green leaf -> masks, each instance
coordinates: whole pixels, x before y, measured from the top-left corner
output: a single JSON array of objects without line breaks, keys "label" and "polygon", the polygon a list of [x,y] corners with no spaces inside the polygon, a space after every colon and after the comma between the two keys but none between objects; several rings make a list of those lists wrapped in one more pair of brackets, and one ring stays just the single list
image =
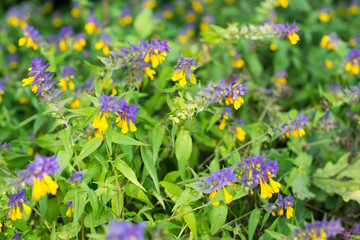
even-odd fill
[{"label": "green leaf", "polygon": [[95,191],[88,187],[89,186],[81,182],[80,187],[83,189],[88,193],[89,198],[91,207],[93,211],[95,217],[98,211],[98,199],[96,194]]},{"label": "green leaf", "polygon": [[224,203],[220,203],[219,205],[214,207],[212,213],[211,224],[210,233],[213,235],[223,226],[226,220],[228,209],[227,205]]},{"label": "green leaf", "polygon": [[251,214],[249,220],[248,230],[248,234],[249,240],[252,240],[256,229],[260,219],[260,214],[259,210],[255,209]]},{"label": "green leaf", "polygon": [[[112,154],[112,142],[113,128],[111,123],[111,121],[109,125],[108,123],[108,127],[106,131],[105,132],[105,139],[106,145],[110,153],[110,157]],[[106,120],[109,121],[111,120]]]},{"label": "green leaf", "polygon": [[102,67],[94,65],[85,60],[84,62],[92,69],[97,76],[98,76],[102,75],[103,69]]},{"label": "green leaf", "polygon": [[153,159],[154,165],[156,162],[157,157],[158,159],[158,153],[163,139],[165,135],[165,128],[160,125],[156,125],[153,131],[152,137],[153,153]]},{"label": "green leaf", "polygon": [[87,117],[91,115],[94,111],[99,111],[96,108],[92,107],[87,107],[83,108],[71,109],[67,110],[73,113],[75,113],[79,115],[87,116]]},{"label": "green leaf", "polygon": [[181,205],[186,205],[189,201],[193,199],[195,194],[194,194],[188,189],[186,189],[186,190],[182,192],[180,196],[176,202],[172,210],[172,212],[176,211],[178,207],[183,206]]},{"label": "green leaf", "polygon": [[130,145],[137,145],[144,146],[147,145],[130,137],[121,133],[114,131],[113,130],[112,137],[112,142],[117,144]]},{"label": "green leaf", "polygon": [[146,169],[149,173],[151,177],[152,178],[157,192],[160,194],[160,190],[158,178],[157,172],[154,164],[153,164],[151,151],[147,148],[145,147],[141,147],[141,155]]},{"label": "green leaf", "polygon": [[169,196],[173,199],[171,200],[177,201],[181,194],[182,194],[183,190],[178,186],[176,184],[164,181],[161,181],[160,184],[163,188],[164,187],[167,192],[173,196]]},{"label": "green leaf", "polygon": [[41,221],[45,221],[43,220],[45,219],[48,208],[48,202],[47,195],[44,195],[46,196],[40,198],[39,201],[40,213],[41,217]]},{"label": "green leaf", "polygon": [[273,238],[279,240],[283,240],[285,237],[286,236],[282,234],[274,231],[269,230],[265,230],[265,232]]},{"label": "green leaf", "polygon": [[74,214],[73,218],[72,227],[74,227],[77,225],[78,221],[83,213],[87,202],[87,193],[83,192],[82,193],[76,192],[75,197],[73,200],[73,204]]},{"label": "green leaf", "polygon": [[[183,217],[190,230],[193,234],[196,239],[197,237],[197,231],[196,220],[194,212],[190,212],[186,214]],[[189,206],[181,206],[180,208],[180,212],[183,213],[187,212],[192,210],[193,209]]]},{"label": "green leaf", "polygon": [[131,183],[127,186],[127,187],[124,193],[130,197],[135,198],[149,205],[149,206],[153,206],[153,205],[145,193],[138,187]]},{"label": "green leaf", "polygon": [[19,219],[15,221],[12,221],[12,225],[17,229],[21,230],[23,232],[30,230],[30,229],[25,220],[23,219]]},{"label": "green leaf", "polygon": [[188,161],[190,158],[192,150],[192,140],[189,131],[182,129],[178,135],[175,145],[175,153],[178,164],[178,168],[182,179],[184,182],[186,178],[186,168],[188,164]]},{"label": "green leaf", "polygon": [[114,162],[114,164],[119,171],[130,181],[145,192],[146,192],[145,188],[141,185],[139,181],[137,180],[135,172],[128,166],[126,162],[120,159],[116,159]]},{"label": "green leaf", "polygon": [[102,139],[98,137],[94,137],[96,138],[93,138],[84,145],[86,146],[84,146],[76,160],[74,162],[73,166],[74,166],[83,159],[88,156],[92,153],[101,145],[102,141]]},{"label": "green leaf", "polygon": [[153,31],[155,27],[154,23],[152,19],[152,13],[151,9],[147,8],[145,8],[141,13],[136,16],[134,23],[134,27],[135,31],[140,37],[144,39],[150,36]]}]

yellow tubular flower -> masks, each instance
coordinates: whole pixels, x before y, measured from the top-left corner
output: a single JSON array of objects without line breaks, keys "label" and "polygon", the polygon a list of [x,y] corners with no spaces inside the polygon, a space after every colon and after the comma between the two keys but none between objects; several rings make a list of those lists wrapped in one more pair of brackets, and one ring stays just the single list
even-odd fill
[{"label": "yellow tubular flower", "polygon": [[294,45],[297,44],[297,43],[300,39],[300,37],[295,33],[291,34],[290,35],[289,33],[288,38],[290,41],[290,43]]},{"label": "yellow tubular flower", "polygon": [[291,219],[289,218],[293,217],[293,213],[294,209],[290,206],[287,207],[286,215],[287,219]]},{"label": "yellow tubular flower", "polygon": [[236,136],[239,141],[244,142],[246,134],[241,127],[237,127],[236,130]]},{"label": "yellow tubular flower", "polygon": [[[220,190],[216,190],[212,192],[211,193],[209,197],[209,200],[213,199],[215,196],[219,191]],[[217,202],[213,202],[212,205],[214,206],[218,206],[219,205],[219,201],[215,201]]]},{"label": "yellow tubular flower", "polygon": [[31,208],[27,205],[24,203],[22,203],[22,205],[24,209],[24,211],[27,213],[25,214],[30,214],[31,210]]},{"label": "yellow tubular flower", "polygon": [[74,211],[72,207],[70,206],[69,206],[66,212],[66,215],[67,217],[71,217],[73,211]]},{"label": "yellow tubular flower", "polygon": [[156,72],[155,70],[150,68],[151,67],[146,67],[144,73],[145,71],[145,73],[150,79],[151,80],[155,79],[154,78],[154,74],[155,76]]},{"label": "yellow tubular flower", "polygon": [[279,207],[281,208],[278,210],[278,216],[283,216],[284,212],[284,208],[283,207]]},{"label": "yellow tubular flower", "polygon": [[225,188],[224,186],[223,188],[225,200],[226,203],[229,203],[233,201],[231,200],[233,197]]},{"label": "yellow tubular flower", "polygon": [[17,217],[16,218],[16,213],[15,206],[13,206],[11,215],[11,219],[12,221],[16,221]]},{"label": "yellow tubular flower", "polygon": [[36,179],[34,183],[32,194],[33,199],[36,201],[40,199],[40,197],[45,196],[46,192],[43,189],[41,185],[40,180]]},{"label": "yellow tubular flower", "polygon": [[16,219],[21,219],[22,218],[22,214],[20,209],[17,203],[16,205]]},{"label": "yellow tubular flower", "polygon": [[269,181],[273,190],[275,193],[279,193],[279,190],[281,186],[281,184],[273,180],[270,176],[271,175],[268,175]]},{"label": "yellow tubular flower", "polygon": [[270,187],[266,181],[264,181],[260,180],[261,194],[260,193],[261,198],[265,199],[270,198],[271,198],[274,192],[274,190]]}]

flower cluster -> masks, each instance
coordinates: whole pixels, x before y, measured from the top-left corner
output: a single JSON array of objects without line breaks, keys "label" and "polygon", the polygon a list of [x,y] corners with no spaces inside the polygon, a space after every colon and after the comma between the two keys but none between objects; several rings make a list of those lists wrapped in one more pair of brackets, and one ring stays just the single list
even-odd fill
[{"label": "flower cluster", "polygon": [[358,86],[351,86],[350,85],[349,90],[346,91],[349,95],[351,99],[355,99],[360,98],[360,84],[359,82]]},{"label": "flower cluster", "polygon": [[279,192],[278,197],[278,198],[276,202],[267,206],[267,209],[271,210],[273,216],[276,216],[276,211],[279,217],[284,215],[284,211],[286,211],[286,215],[287,219],[289,219],[294,216],[293,215],[294,209],[293,210],[294,200],[290,194],[286,197],[284,198]]},{"label": "flower cluster", "polygon": [[30,10],[30,6],[27,4],[22,4],[24,5],[15,6],[11,7],[7,12],[7,20],[10,25],[14,27],[17,27],[19,24],[21,28],[25,28],[26,27],[26,23],[29,18],[31,9]]},{"label": "flower cluster", "polygon": [[348,230],[349,231],[344,231],[343,234],[343,238],[346,240],[353,240],[352,236],[360,236],[360,223],[354,223],[353,227]]},{"label": "flower cluster", "polygon": [[299,229],[295,229],[294,233],[297,238],[307,240],[314,239],[327,239],[331,237],[334,237],[339,234],[343,232],[343,228],[341,224],[340,220],[333,220],[327,221],[325,217],[322,221],[316,221],[312,224],[305,224],[305,230]]},{"label": "flower cluster", "polygon": [[162,41],[160,40],[155,40],[151,39],[151,46],[148,44],[146,52],[147,52],[144,59],[145,62],[152,62],[152,67],[155,68],[164,61],[166,56],[169,51],[169,47],[167,43],[167,40]]},{"label": "flower cluster", "polygon": [[328,7],[323,7],[319,10],[318,17],[321,22],[329,22],[330,18],[330,8]]},{"label": "flower cluster", "polygon": [[85,174],[86,173],[82,171],[76,172],[77,171],[72,171],[72,175],[69,180],[69,184],[70,182],[73,186],[74,185],[81,182]]},{"label": "flower cluster", "polygon": [[[202,184],[203,189],[201,190],[205,193],[210,193],[209,200],[210,200],[215,197],[216,194],[222,189],[223,189],[225,198],[225,202],[229,203],[233,200],[230,200],[234,197],[226,190],[225,186],[231,185],[235,185],[232,183],[239,179],[236,177],[236,173],[234,169],[235,168],[228,167],[227,169],[223,168],[216,172],[210,172],[212,176],[208,176],[201,179],[206,184]],[[212,205],[215,206],[219,205],[219,204],[218,200],[217,202],[213,202]]]},{"label": "flower cluster", "polygon": [[176,65],[174,66],[175,71],[172,77],[172,81],[176,81],[179,80],[180,87],[184,87],[187,83],[186,79],[189,79],[192,84],[196,84],[196,79],[193,73],[196,68],[195,65],[195,59],[189,58],[185,58],[181,55],[180,55]]},{"label": "flower cluster", "polygon": [[304,125],[305,126],[307,126],[309,118],[306,116],[301,112],[302,113],[298,113],[297,117],[293,120],[289,117],[289,121],[282,125],[282,132],[283,130],[288,138],[292,132],[292,136],[295,138],[299,136],[301,137],[305,135]]},{"label": "flower cluster", "polygon": [[103,53],[105,56],[109,55],[109,44],[111,40],[110,36],[109,36],[106,34],[102,34],[100,37],[100,38],[99,42],[96,43],[95,48],[98,49],[102,49]]},{"label": "flower cluster", "polygon": [[21,181],[28,185],[33,185],[33,189],[32,194],[34,200],[36,201],[48,193],[55,195],[58,188],[58,184],[52,180],[50,176],[57,172],[61,170],[58,164],[58,156],[49,157],[36,155],[33,163],[28,164],[26,169],[18,171],[17,175]]},{"label": "flower cluster", "polygon": [[65,27],[61,28],[59,36],[59,43],[58,43],[60,51],[64,52],[68,50],[68,45],[71,45],[72,42],[71,37],[74,33],[74,31],[72,27],[70,26]]},{"label": "flower cluster", "polygon": [[43,40],[42,36],[38,34],[40,32],[33,27],[31,26],[27,26],[21,30],[24,34],[24,37],[20,38],[18,41],[18,45],[21,46],[26,45],[27,48],[34,48],[32,49],[37,51],[39,42]]},{"label": "flower cluster", "polygon": [[289,23],[281,24],[274,24],[273,27],[273,31],[275,31],[277,35],[283,38],[287,37],[289,40],[291,44],[296,44],[300,39],[296,32],[300,30],[296,25],[294,21],[292,25],[287,24]]},{"label": "flower cluster", "polygon": [[100,106],[99,111],[103,113],[103,115],[101,118],[101,113],[97,116],[92,124],[94,128],[99,130],[103,134],[108,127],[107,118],[109,118],[109,112],[114,112],[117,116],[116,122],[118,122],[118,126],[122,129],[122,133],[126,134],[129,130],[135,132],[137,129],[134,124],[136,121],[136,117],[138,113],[139,109],[138,109],[137,105],[129,105],[125,99],[120,99],[120,106],[118,103],[120,97],[111,97],[104,95],[99,98],[99,104]]},{"label": "flower cluster", "polygon": [[201,90],[209,101],[209,105],[218,101],[221,105],[225,101],[225,105],[229,105],[233,104],[235,110],[238,110],[244,102],[243,97],[247,92],[247,84],[242,84],[238,81],[238,77],[234,78],[222,79],[220,80],[218,86],[214,87],[213,83],[209,83],[208,88],[202,88]]},{"label": "flower cluster", "polygon": [[131,15],[131,11],[128,9],[123,9],[122,11],[122,15],[120,17],[118,21],[121,26],[123,26],[131,24],[133,20]]},{"label": "flower cluster", "polygon": [[286,80],[287,75],[287,71],[286,70],[282,70],[278,72],[273,76],[273,81],[277,84],[286,84],[287,82],[287,78]]},{"label": "flower cluster", "polygon": [[319,122],[323,125],[324,125],[327,132],[329,132],[331,128],[332,129],[336,128],[335,123],[334,125],[334,120],[332,119],[328,119],[329,117],[330,111],[327,111],[324,116],[319,119]]},{"label": "flower cluster", "polygon": [[167,40],[162,41],[160,40],[155,40],[151,39],[151,44],[146,41],[142,40],[138,45],[129,44],[131,48],[119,48],[120,52],[110,52],[115,58],[119,67],[123,67],[127,66],[126,72],[130,78],[134,77],[139,83],[143,78],[143,72],[152,80],[154,79],[154,75],[157,74],[155,70],[149,67],[149,63],[151,60],[153,68],[157,67],[165,58],[169,49],[167,44]]},{"label": "flower cluster", "polygon": [[340,43],[340,40],[336,33],[332,33],[328,35],[324,35],[322,39],[321,38],[320,46],[323,48],[328,48],[329,50],[333,50],[337,48],[337,47]]},{"label": "flower cluster", "polygon": [[[8,206],[11,207],[12,207],[11,219],[12,221],[16,221],[17,219],[21,219],[23,215],[22,214],[20,209],[23,208],[26,213],[26,214],[30,214],[31,210],[31,208],[27,205],[24,203],[28,202],[28,201],[25,195],[26,194],[26,190],[21,190],[14,194],[10,194],[8,197]],[[15,207],[16,205],[16,209]]]},{"label": "flower cluster", "polygon": [[275,2],[275,6],[280,6],[284,8],[287,8],[289,4],[288,1],[289,0],[276,0]]},{"label": "flower cluster", "polygon": [[121,221],[123,222],[112,222],[109,227],[107,235],[106,240],[120,240],[118,239],[125,240],[130,240],[134,239],[139,240],[145,240],[145,238],[143,232],[145,225],[142,223],[133,224],[129,222],[125,221]]},{"label": "flower cluster", "polygon": [[56,81],[53,81],[49,79],[54,73],[52,72],[48,72],[44,71],[51,65],[47,64],[44,64],[44,57],[40,58],[33,57],[32,61],[30,65],[29,71],[28,75],[31,76],[22,80],[22,86],[30,85],[31,83],[32,87],[32,91],[38,96],[43,96],[43,101],[47,101],[53,98],[60,96],[61,92],[60,90],[55,89],[55,87]]},{"label": "flower cluster", "polygon": [[62,76],[59,82],[59,86],[64,90],[73,90],[75,89],[75,85],[73,81],[75,73],[75,68],[72,68],[68,66],[64,66],[62,73]]},{"label": "flower cluster", "polygon": [[352,49],[348,54],[346,60],[347,61],[345,66],[345,70],[357,75],[360,71],[360,66],[359,68],[360,62],[360,49]]},{"label": "flower cluster", "polygon": [[71,217],[72,213],[73,211],[74,213],[73,204],[73,203],[71,199],[70,198],[67,202],[66,200],[66,206],[67,204],[68,208],[66,212],[66,216],[68,217]]},{"label": "flower cluster", "polygon": [[227,107],[225,107],[223,111],[221,123],[220,121],[219,129],[222,130],[224,130],[226,125],[226,120],[228,120],[230,116],[231,117],[233,116],[231,110],[231,108]]},{"label": "flower cluster", "polygon": [[[281,186],[281,184],[272,179],[276,176],[279,166],[276,160],[272,161],[271,159],[267,159],[259,154],[258,156],[254,155],[253,157],[245,158],[242,163],[238,163],[236,166],[240,168],[242,177],[241,177],[240,181],[246,185],[250,189],[257,187],[260,183],[261,191],[260,196],[265,199],[272,197],[274,193],[278,193]],[[269,186],[268,181],[270,184]]]},{"label": "flower cluster", "polygon": [[92,34],[93,32],[98,33],[100,32],[100,21],[96,18],[94,14],[93,13],[88,16],[87,23],[85,25],[85,29],[88,34]]}]

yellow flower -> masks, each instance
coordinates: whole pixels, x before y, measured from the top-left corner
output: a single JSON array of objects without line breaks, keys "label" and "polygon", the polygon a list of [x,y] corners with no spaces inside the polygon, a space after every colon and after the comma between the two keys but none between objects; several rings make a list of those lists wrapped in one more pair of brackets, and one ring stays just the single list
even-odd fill
[{"label": "yellow flower", "polygon": [[330,17],[328,13],[322,12],[319,14],[319,20],[322,22],[328,22],[330,19]]},{"label": "yellow flower", "polygon": [[287,8],[288,6],[288,0],[276,0],[275,4],[276,6],[280,6],[284,8]]},{"label": "yellow flower", "polygon": [[272,51],[276,51],[277,49],[277,45],[275,43],[271,43],[269,47],[270,50]]},{"label": "yellow flower", "polygon": [[[209,201],[215,197],[215,196],[219,191],[220,190],[215,190],[212,192],[211,193],[209,197]],[[212,205],[214,206],[218,206],[219,205],[219,201],[215,201],[217,202],[213,202]]]},{"label": "yellow flower", "polygon": [[261,198],[265,199],[270,198],[273,196],[274,190],[269,186],[267,182],[260,179],[261,195],[260,193]]},{"label": "yellow flower", "polygon": [[286,215],[287,219],[291,219],[289,218],[293,217],[293,213],[294,209],[290,206],[287,207]]},{"label": "yellow flower", "polygon": [[290,39],[290,43],[294,45],[297,44],[297,43],[300,39],[298,35],[295,33],[291,33],[293,34],[289,34],[288,37],[289,41]]},{"label": "yellow flower", "polygon": [[79,99],[75,99],[70,105],[71,108],[74,109],[81,107],[80,106],[80,100]]},{"label": "yellow flower", "polygon": [[66,212],[66,216],[69,217],[71,217],[72,213],[73,212],[74,212],[73,208],[70,206],[69,206]]},{"label": "yellow flower", "polygon": [[229,203],[233,200],[230,200],[234,197],[225,189],[227,188],[223,187],[224,195],[226,204],[227,203]]},{"label": "yellow flower", "polygon": [[100,120],[100,114],[97,116],[92,124],[93,127],[103,133],[107,130],[108,126],[106,115],[105,112]]},{"label": "yellow flower", "polygon": [[241,127],[237,127],[236,130],[236,136],[239,141],[244,142],[246,134]]},{"label": "yellow flower", "polygon": [[151,67],[146,67],[145,69],[145,73],[150,79],[151,80],[155,79],[154,78],[154,74],[156,74],[156,71],[155,70],[150,68]]}]

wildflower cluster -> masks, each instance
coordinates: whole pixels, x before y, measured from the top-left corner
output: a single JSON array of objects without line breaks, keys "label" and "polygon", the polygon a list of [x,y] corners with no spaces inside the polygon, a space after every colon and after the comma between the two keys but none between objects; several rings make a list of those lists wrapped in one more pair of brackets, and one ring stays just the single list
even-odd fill
[{"label": "wildflower cluster", "polygon": [[286,211],[286,215],[287,219],[290,219],[294,214],[294,208],[293,210],[294,201],[293,197],[289,194],[287,197],[283,197],[279,192],[277,201],[268,205],[267,208],[268,209],[271,211],[273,216],[277,216],[276,215],[277,212],[278,216],[283,216],[285,211]]},{"label": "wildflower cluster", "polygon": [[26,27],[22,29],[24,36],[25,37],[20,38],[18,41],[19,46],[22,46],[26,44],[27,49],[28,48],[32,48],[33,50],[37,50],[39,45],[40,41],[44,40],[43,39],[41,35],[39,35],[39,31],[34,28],[33,26],[26,26]]},{"label": "wildflower cluster", "polygon": [[346,60],[345,70],[352,73],[356,75],[359,74],[360,64],[360,49],[352,49],[348,54]]},{"label": "wildflower cluster", "polygon": [[[234,185],[234,182],[238,180],[234,168],[229,167],[226,169],[224,168],[216,172],[210,172],[212,176],[205,177],[201,180],[205,183],[201,186],[203,187],[202,191],[205,193],[210,193],[209,200],[210,200],[215,197],[216,194],[220,192],[221,188],[223,190],[225,199],[225,202],[229,203],[233,200],[230,200],[234,197],[227,191],[225,187],[228,186]],[[212,205],[215,206],[219,205],[219,204],[218,200],[217,202],[213,202]]]},{"label": "wildflower cluster", "polygon": [[241,84],[238,79],[227,78],[229,79],[220,79],[218,86],[214,87],[213,83],[209,83],[208,88],[202,88],[201,90],[206,98],[210,104],[218,102],[222,105],[225,103],[225,105],[233,105],[235,110],[238,110],[244,102],[243,96],[247,93],[247,84]]},{"label": "wildflower cluster", "polygon": [[323,48],[327,48],[329,50],[333,50],[337,48],[340,43],[340,40],[336,33],[331,33],[331,34],[323,36],[322,40],[321,38],[320,46]]},{"label": "wildflower cluster", "polygon": [[305,131],[304,127],[307,126],[309,118],[306,116],[301,112],[302,113],[298,113],[297,117],[294,120],[289,117],[289,121],[284,124],[283,124],[281,128],[283,132],[285,132],[286,137],[289,137],[291,133],[293,137],[296,138],[299,136],[299,137],[303,137],[305,135]]},{"label": "wildflower cluster", "polygon": [[44,196],[48,193],[55,195],[58,188],[58,184],[49,177],[60,170],[58,163],[58,156],[49,157],[43,156],[35,155],[35,159],[33,163],[28,164],[26,169],[18,171],[17,174],[19,180],[27,185],[32,185],[33,187],[32,196],[35,201],[39,200],[40,198]]},{"label": "wildflower cluster", "polygon": [[187,82],[186,80],[189,79],[192,84],[196,84],[196,79],[193,73],[196,68],[195,65],[195,60],[190,58],[185,58],[181,55],[180,55],[178,60],[176,66],[174,67],[175,71],[172,77],[172,81],[176,81],[179,80],[179,83],[181,87],[184,87],[185,86]]},{"label": "wildflower cluster", "polygon": [[113,221],[110,225],[106,239],[107,240],[116,240],[121,239],[126,240],[130,240],[134,239],[139,240],[145,240],[145,238],[143,232],[145,225],[142,223],[133,224],[129,222],[125,221],[121,222],[117,222]]},{"label": "wildflower cluster", "polygon": [[338,234],[342,233],[344,229],[341,224],[340,220],[333,220],[327,221],[325,217],[322,221],[316,221],[312,224],[307,223],[304,230],[300,229],[295,229],[294,232],[295,235],[293,239],[302,239],[306,240],[315,239],[327,239],[331,237],[335,237]]},{"label": "wildflower cluster", "polygon": [[256,187],[260,184],[261,190],[260,197],[266,199],[272,197],[274,193],[279,193],[280,188],[281,184],[272,179],[276,176],[279,166],[276,160],[272,161],[271,159],[267,159],[259,154],[258,156],[255,155],[251,157],[243,159],[243,163],[240,163],[236,165],[240,169],[241,177],[240,182],[246,185],[248,189],[252,189]]},{"label": "wildflower cluster", "polygon": [[[22,214],[20,209],[23,208],[26,213],[26,214],[30,214],[31,210],[31,208],[26,204],[24,203],[28,202],[28,201],[25,195],[26,194],[26,190],[19,190],[17,193],[8,195],[8,206],[11,207],[12,207],[11,219],[12,221],[16,221],[17,219],[21,219],[23,215]],[[16,205],[16,209],[15,207]]]},{"label": "wildflower cluster", "polygon": [[155,40],[151,39],[151,44],[146,41],[142,40],[138,45],[129,44],[131,48],[120,48],[119,51],[121,52],[111,52],[114,57],[115,57],[118,67],[123,67],[127,66],[126,72],[129,78],[134,78],[138,81],[141,82],[143,78],[143,72],[153,81],[156,71],[149,66],[150,60],[153,68],[155,68],[164,61],[165,58],[170,49],[167,43],[167,40]]},{"label": "wildflower cluster", "polygon": [[132,132],[136,131],[137,129],[134,124],[136,121],[136,117],[138,113],[139,109],[138,109],[137,105],[129,105],[125,99],[121,99],[118,105],[119,97],[111,97],[104,95],[99,98],[99,113],[92,124],[92,126],[96,129],[103,135],[106,130],[107,130],[108,126],[107,118],[111,115],[108,113],[113,113],[117,116],[116,121],[118,126],[122,129],[122,133],[126,134],[129,130]]}]

